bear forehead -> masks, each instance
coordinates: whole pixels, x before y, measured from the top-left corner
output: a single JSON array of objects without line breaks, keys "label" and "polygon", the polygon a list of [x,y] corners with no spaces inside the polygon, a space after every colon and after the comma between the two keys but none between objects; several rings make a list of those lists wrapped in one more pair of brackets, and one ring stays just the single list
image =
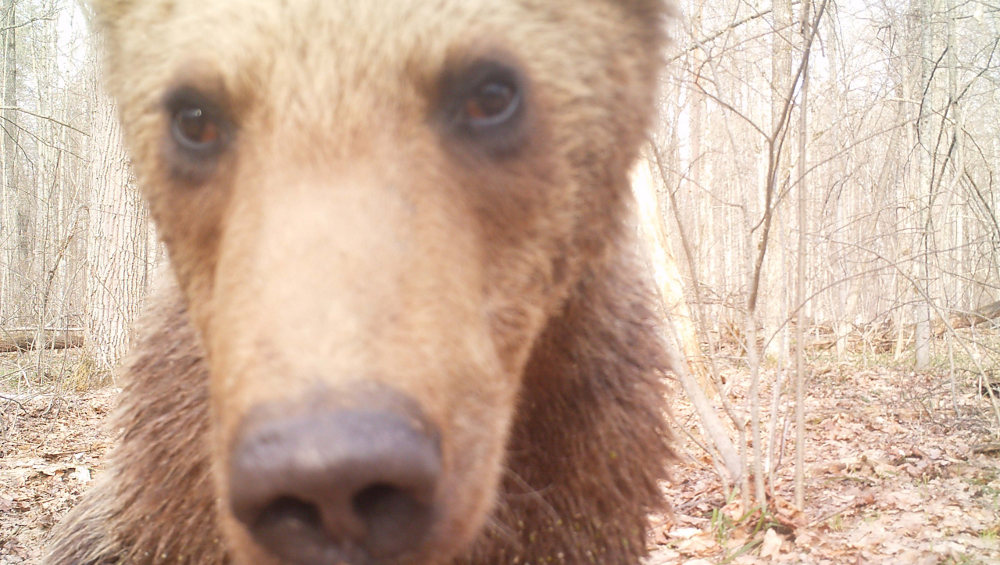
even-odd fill
[{"label": "bear forehead", "polygon": [[[622,26],[622,19],[636,18],[638,13],[625,8],[641,0],[395,0],[381,3],[368,0],[225,0],[106,0],[97,2],[98,19],[112,35],[111,69],[128,69],[130,62],[141,63],[147,76],[171,75],[193,63],[217,67],[234,76],[222,77],[227,83],[251,79],[243,74],[302,74],[330,89],[340,83],[356,85],[359,80],[405,75],[410,81],[433,80],[449,59],[480,55],[500,50],[520,59],[525,65],[545,70],[555,84],[571,84],[607,76],[601,66],[615,59],[629,61],[635,50],[647,49],[636,24]],[[125,31],[138,27],[147,31],[143,34],[130,34]],[[283,77],[284,84],[300,82],[293,77]],[[569,55],[574,64],[564,64]]]}]

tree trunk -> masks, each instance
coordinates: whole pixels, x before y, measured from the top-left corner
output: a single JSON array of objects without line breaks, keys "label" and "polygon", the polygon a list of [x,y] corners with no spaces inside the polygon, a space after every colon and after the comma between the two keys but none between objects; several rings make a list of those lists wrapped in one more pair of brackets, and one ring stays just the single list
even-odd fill
[{"label": "tree trunk", "polygon": [[17,162],[19,131],[17,124],[17,111],[16,4],[15,0],[3,0],[2,6],[3,76],[2,99],[2,144],[0,148],[2,155],[3,208],[0,241],[4,242],[4,260],[6,264],[3,275],[3,286],[0,301],[3,320],[17,319],[20,323],[28,319],[28,310],[25,306],[26,298],[24,290],[29,277],[26,270],[27,258],[30,252],[30,241],[26,238],[29,226],[29,217],[25,208],[24,197],[18,187]]},{"label": "tree trunk", "polygon": [[916,196],[914,204],[920,212],[915,216],[921,219],[921,224],[916,232],[918,240],[916,247],[919,251],[914,278],[916,286],[916,297],[914,309],[915,321],[915,367],[922,370],[928,368],[930,363],[930,325],[931,311],[929,301],[931,297],[930,291],[931,231],[934,219],[933,202],[934,165],[930,153],[932,149],[931,130],[932,108],[934,101],[930,69],[932,55],[933,35],[931,27],[933,0],[914,0],[918,5],[920,42],[919,47],[919,61],[916,66],[919,78],[916,91],[920,97],[916,121],[917,153],[916,183],[913,189]]},{"label": "tree trunk", "polygon": [[719,418],[709,398],[714,392],[687,303],[684,298],[681,276],[667,240],[657,193],[650,170],[651,162],[643,158],[633,172],[633,191],[639,210],[639,229],[642,241],[647,247],[647,254],[663,312],[668,321],[665,325],[672,335],[665,336],[683,358],[679,366],[673,368],[699,418],[705,437],[716,451],[711,453],[727,471],[729,481],[738,481],[741,474],[741,464],[738,452],[730,440],[727,430]]},{"label": "tree trunk", "polygon": [[96,363],[106,369],[114,368],[128,348],[129,329],[140,310],[146,289],[147,236],[145,208],[131,178],[128,158],[122,145],[120,128],[111,98],[100,94],[95,115],[91,151],[92,178],[88,246],[88,283],[87,342]]},{"label": "tree trunk", "polygon": [[799,146],[798,163],[797,219],[798,229],[795,292],[796,317],[795,334],[795,412],[796,438],[794,490],[795,506],[800,509],[804,509],[805,447],[805,423],[804,408],[807,371],[805,364],[805,317],[807,262],[807,235],[809,231],[807,211],[808,197],[806,179],[808,168],[807,154],[808,126],[810,36],[811,30],[810,0],[802,0],[801,11],[801,28],[804,65],[802,81],[798,142]]}]

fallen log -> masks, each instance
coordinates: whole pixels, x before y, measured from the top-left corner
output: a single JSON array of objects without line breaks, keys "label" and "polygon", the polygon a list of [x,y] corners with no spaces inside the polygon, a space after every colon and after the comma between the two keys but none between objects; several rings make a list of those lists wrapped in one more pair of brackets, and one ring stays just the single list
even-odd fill
[{"label": "fallen log", "polygon": [[84,343],[84,333],[82,328],[64,328],[62,329],[46,329],[40,332],[36,329],[0,329],[0,352],[5,353],[31,350],[40,348],[55,349],[64,349],[82,347]]},{"label": "fallen log", "polygon": [[933,325],[933,332],[936,337],[940,337],[948,331],[948,325],[955,329],[974,327],[1000,318],[1000,300],[981,307],[971,312],[955,312],[950,316],[948,324],[940,320],[936,321]]}]

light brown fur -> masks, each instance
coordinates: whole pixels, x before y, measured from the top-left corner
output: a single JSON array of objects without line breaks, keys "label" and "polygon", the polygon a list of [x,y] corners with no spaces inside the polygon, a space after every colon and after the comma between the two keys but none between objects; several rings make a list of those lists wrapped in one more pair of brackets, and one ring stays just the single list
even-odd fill
[{"label": "light brown fur", "polygon": [[[658,485],[670,455],[662,415],[662,372],[668,365],[649,305],[651,301],[626,228],[629,169],[652,111],[662,8],[655,0],[457,0],[421,1],[102,0],[95,6],[108,46],[108,87],[119,102],[126,140],[176,275],[156,297],[129,366],[119,423],[125,431],[105,478],[56,532],[49,563],[275,563],[228,513],[226,470],[235,437],[248,412],[279,397],[293,401],[321,392],[339,395],[375,382],[413,398],[441,432],[444,467],[440,518],[423,549],[407,563],[636,563],[643,553],[647,514],[663,505]],[[510,154],[492,155],[451,136],[435,118],[444,74],[478,58],[496,58],[520,69],[527,83],[525,139]],[[238,127],[231,147],[207,170],[180,164],[167,143],[163,97],[180,86],[219,98]]]}]

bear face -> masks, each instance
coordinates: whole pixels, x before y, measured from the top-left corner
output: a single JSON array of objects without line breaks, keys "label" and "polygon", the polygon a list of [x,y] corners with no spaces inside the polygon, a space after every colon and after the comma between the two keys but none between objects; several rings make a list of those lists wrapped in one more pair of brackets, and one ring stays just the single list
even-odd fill
[{"label": "bear face", "polygon": [[383,4],[363,0],[309,1],[98,0],[94,3],[107,46],[107,83],[119,106],[127,145],[205,357],[210,401],[208,443],[220,528],[231,558],[238,563],[446,563],[474,544],[495,505],[528,365],[542,337],[588,272],[600,271],[621,232],[628,189],[627,175],[651,113],[660,38],[658,1],[406,0]]}]

